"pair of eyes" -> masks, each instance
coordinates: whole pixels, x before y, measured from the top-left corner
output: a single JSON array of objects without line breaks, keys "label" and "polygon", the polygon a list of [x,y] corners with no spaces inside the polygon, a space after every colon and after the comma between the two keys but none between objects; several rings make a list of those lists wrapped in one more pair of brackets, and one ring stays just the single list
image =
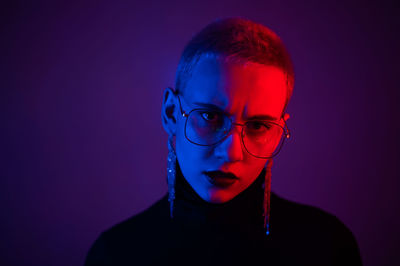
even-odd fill
[{"label": "pair of eyes", "polygon": [[[206,122],[214,124],[221,124],[226,119],[228,119],[225,115],[219,112],[215,111],[202,111],[200,114],[201,116]],[[266,130],[270,129],[271,125],[268,123],[264,121],[259,121],[255,120],[253,121],[247,121],[245,124],[247,129],[249,129],[255,131],[259,131]]]}]

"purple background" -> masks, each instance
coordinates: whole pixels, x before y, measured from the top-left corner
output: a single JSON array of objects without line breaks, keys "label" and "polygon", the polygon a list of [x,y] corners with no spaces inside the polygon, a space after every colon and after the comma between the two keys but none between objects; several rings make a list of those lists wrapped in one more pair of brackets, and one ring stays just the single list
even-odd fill
[{"label": "purple background", "polygon": [[90,3],[40,4],[36,1],[2,8],[1,25],[1,156],[0,206],[1,210],[0,265],[81,265],[90,246],[100,232],[148,207],[166,193],[165,171],[166,163],[166,135],[162,129],[160,117],[162,89],[174,85],[174,73],[183,47],[193,34],[215,18],[236,15],[248,17],[269,26],[281,36],[293,57],[296,74],[294,94],[289,109],[291,116],[289,123],[293,136],[274,163],[272,187],[279,194],[290,199],[320,207],[338,216],[354,233],[358,241],[365,265],[400,265],[398,253],[399,239],[399,114],[397,105],[399,98],[399,27],[394,3],[378,1],[360,4],[355,1],[227,1],[204,0],[200,1],[146,1],[110,3],[95,1]]}]

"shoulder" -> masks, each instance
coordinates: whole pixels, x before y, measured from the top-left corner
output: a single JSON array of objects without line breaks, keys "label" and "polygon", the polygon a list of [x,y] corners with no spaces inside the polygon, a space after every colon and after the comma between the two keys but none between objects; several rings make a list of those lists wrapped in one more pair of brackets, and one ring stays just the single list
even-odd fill
[{"label": "shoulder", "polygon": [[132,234],[137,236],[143,233],[147,233],[148,230],[154,231],[167,221],[169,217],[169,207],[168,203],[167,196],[165,195],[146,209],[135,215],[113,226],[102,234],[109,238],[119,238],[127,236]]},{"label": "shoulder", "polygon": [[165,196],[143,211],[115,225],[101,233],[92,246],[89,251],[86,258],[85,266],[94,265],[118,265],[118,261],[130,261],[134,256],[136,261],[149,255],[144,252],[141,254],[132,254],[132,251],[137,250],[145,250],[151,251],[151,247],[154,246],[154,239],[159,237],[164,233],[168,231],[164,229],[169,221],[169,208],[167,196]]},{"label": "shoulder", "polygon": [[[361,265],[361,260],[358,246],[355,237],[351,231],[338,217],[319,208],[304,204],[297,203],[273,194],[271,201],[271,235],[276,230],[275,238],[280,238],[283,242],[288,242],[290,239],[291,245],[296,246],[300,249],[308,249],[320,254],[325,257],[331,257],[330,261],[335,261],[338,263],[352,262],[348,265]],[[289,245],[286,243],[283,245]]]},{"label": "shoulder", "polygon": [[325,211],[320,208],[288,200],[273,193],[271,204],[271,221],[276,218],[275,222],[286,229],[294,228],[293,229],[311,233],[337,236],[343,236],[352,237],[352,233],[344,223],[334,215]]}]

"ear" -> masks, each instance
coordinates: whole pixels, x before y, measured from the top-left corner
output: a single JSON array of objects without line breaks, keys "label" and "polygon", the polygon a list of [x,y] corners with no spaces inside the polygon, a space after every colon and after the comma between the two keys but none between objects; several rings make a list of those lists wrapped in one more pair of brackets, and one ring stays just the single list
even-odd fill
[{"label": "ear", "polygon": [[163,97],[163,99],[161,113],[162,123],[164,128],[168,135],[172,136],[175,135],[176,131],[177,124],[177,120],[179,108],[178,103],[175,92],[172,88],[168,87],[164,90]]},{"label": "ear", "polygon": [[[288,119],[290,118],[290,115],[287,113],[285,113],[283,117],[284,123],[286,124]],[[290,134],[291,136],[289,129],[287,128],[287,124],[286,127],[286,128],[288,132],[287,131],[288,135],[285,137],[290,138]]]},{"label": "ear", "polygon": [[285,121],[286,122],[290,117],[291,116],[287,113],[285,113],[283,117],[283,118]]}]

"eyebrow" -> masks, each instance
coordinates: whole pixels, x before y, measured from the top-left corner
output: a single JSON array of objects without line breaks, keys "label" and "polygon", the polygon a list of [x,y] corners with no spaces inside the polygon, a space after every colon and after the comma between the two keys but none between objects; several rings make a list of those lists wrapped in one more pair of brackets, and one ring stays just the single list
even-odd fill
[{"label": "eyebrow", "polygon": [[194,102],[193,104],[207,108],[220,110],[223,111],[223,109],[222,108],[217,106],[217,105],[206,103]]},{"label": "eyebrow", "polygon": [[[257,120],[264,121],[266,120],[271,121],[275,121],[279,120],[279,119],[269,115],[253,115],[255,116],[248,117],[244,120],[250,121],[254,121]],[[222,108],[217,106],[217,105],[206,103],[195,102],[193,104],[206,108],[212,109],[219,110],[223,113],[223,109]]]},{"label": "eyebrow", "polygon": [[277,121],[278,119],[272,116],[268,115],[256,115],[252,116],[246,119],[251,121],[254,120],[263,120],[261,121],[266,120]]}]

